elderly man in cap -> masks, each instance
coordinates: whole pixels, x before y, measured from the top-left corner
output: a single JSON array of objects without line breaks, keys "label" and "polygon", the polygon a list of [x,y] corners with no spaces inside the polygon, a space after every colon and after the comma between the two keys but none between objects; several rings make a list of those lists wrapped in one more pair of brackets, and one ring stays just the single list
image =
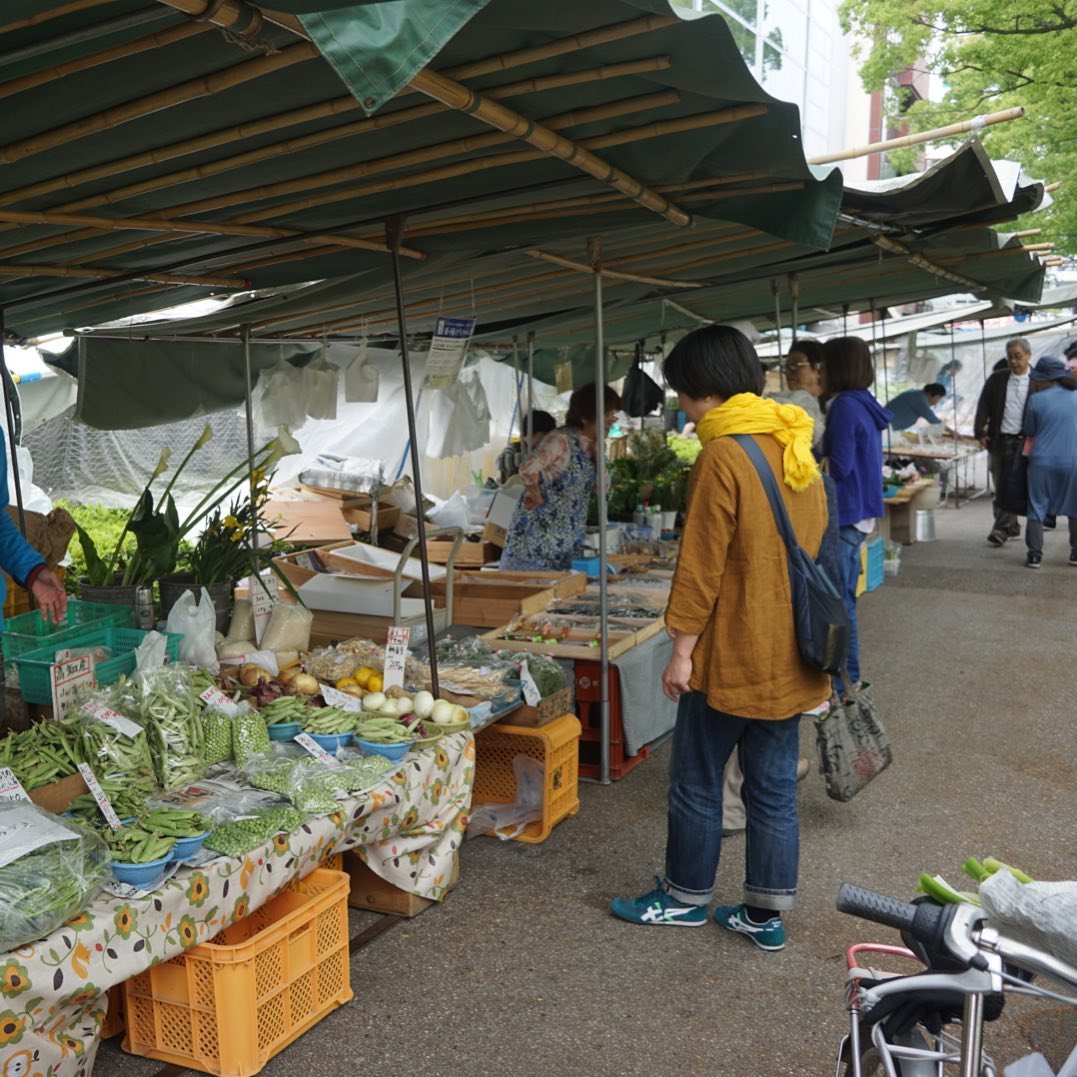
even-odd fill
[{"label": "elderly man in cap", "polygon": [[992,373],[985,383],[978,402],[974,423],[974,434],[989,454],[989,466],[995,489],[994,522],[987,540],[993,546],[1002,547],[1010,537],[1020,536],[1020,523],[1016,514],[1001,509],[998,498],[1001,480],[1021,452],[1024,442],[1024,414],[1029,388],[1031,349],[1027,338],[1015,337],[1008,341],[1006,347],[1007,368]]},{"label": "elderly man in cap", "polygon": [[1030,374],[1031,384],[1025,415],[1025,431],[1032,441],[1028,473],[1028,508],[1026,530],[1027,566],[1036,570],[1042,563],[1045,521],[1056,514],[1068,516],[1070,549],[1069,564],[1077,567],[1077,377],[1072,376],[1064,360],[1044,355]]}]

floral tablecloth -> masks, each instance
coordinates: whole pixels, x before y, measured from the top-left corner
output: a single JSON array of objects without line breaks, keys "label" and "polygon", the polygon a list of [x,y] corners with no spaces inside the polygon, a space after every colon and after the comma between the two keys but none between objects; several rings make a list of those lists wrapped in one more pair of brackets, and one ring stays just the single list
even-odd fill
[{"label": "floral tablecloth", "polygon": [[0,1077],[87,1077],[91,1072],[107,1007],[106,989],[213,936],[266,902],[290,880],[304,875],[333,853],[355,848],[373,871],[400,889],[434,900],[443,898],[466,827],[474,777],[475,743],[470,732],[444,737],[436,746],[408,754],[399,770],[372,791],[340,802],[339,812],[310,820],[293,833],[283,834],[242,858],[219,859],[199,868],[182,870],[147,898],[127,901],[103,894],[81,915],[36,944],[0,955]]}]

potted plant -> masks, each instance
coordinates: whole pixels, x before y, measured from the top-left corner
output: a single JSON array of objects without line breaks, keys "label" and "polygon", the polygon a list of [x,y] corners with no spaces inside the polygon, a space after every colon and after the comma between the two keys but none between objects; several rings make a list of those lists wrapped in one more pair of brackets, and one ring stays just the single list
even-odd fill
[{"label": "potted plant", "polygon": [[687,483],[684,472],[678,468],[670,468],[658,476],[655,483],[653,497],[662,513],[662,529],[667,532],[675,529],[678,515],[685,508]]}]

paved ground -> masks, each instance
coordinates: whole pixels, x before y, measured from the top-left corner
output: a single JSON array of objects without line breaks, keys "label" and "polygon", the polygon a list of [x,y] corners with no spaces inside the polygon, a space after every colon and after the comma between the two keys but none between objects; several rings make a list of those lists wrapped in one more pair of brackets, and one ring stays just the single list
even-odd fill
[{"label": "paved ground", "polygon": [[[904,549],[900,575],[861,601],[865,674],[873,680],[895,751],[895,765],[850,805],[830,802],[814,772],[802,786],[801,903],[787,919],[790,941],[784,953],[766,954],[713,926],[688,932],[636,927],[611,919],[606,908],[613,895],[643,892],[663,858],[666,746],[619,784],[581,788],[582,809],[539,847],[480,838],[465,847],[461,882],[444,905],[398,926],[356,954],[351,968],[355,1002],[335,1013],[265,1067],[267,1077],[348,1075],[365,1071],[394,1075],[701,1075],[731,1077],[829,1074],[845,1022],[842,1006],[843,948],[856,940],[897,938],[834,912],[834,895],[843,879],[909,897],[921,870],[957,876],[965,856],[993,854],[1020,864],[1039,878],[1073,878],[1077,847],[1073,793],[1075,769],[1074,641],[1077,637],[1077,568],[1067,567],[1064,534],[1049,535],[1043,569],[1024,569],[1024,547],[988,548],[988,507],[979,501],[959,511],[937,511],[938,541]],[[988,1034],[988,1047],[1007,1062],[1035,1047],[1060,1066],[1062,1045],[1077,1042],[1077,1022],[1050,1005],[1017,1000]],[[162,1064],[123,1055],[114,1040],[100,1051],[97,1073],[107,1077],[157,1074]],[[744,839],[728,840],[718,879],[720,900],[739,901]],[[804,751],[811,753],[812,730],[803,728]],[[377,918],[357,913],[357,928]]]}]

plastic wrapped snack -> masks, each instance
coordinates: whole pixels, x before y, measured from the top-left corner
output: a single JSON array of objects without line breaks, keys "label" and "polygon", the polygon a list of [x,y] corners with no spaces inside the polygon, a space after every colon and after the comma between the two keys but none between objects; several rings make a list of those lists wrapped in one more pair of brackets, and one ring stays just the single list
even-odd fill
[{"label": "plastic wrapped snack", "polygon": [[9,951],[42,938],[83,910],[96,896],[109,875],[107,850],[101,838],[76,824],[70,823],[26,801],[0,801],[0,951]]},{"label": "plastic wrapped snack", "polygon": [[120,702],[123,713],[144,726],[149,737],[159,784],[164,790],[182,788],[204,776],[207,766],[201,701],[192,678],[193,669],[182,666],[165,666],[143,677],[141,685],[133,690],[125,691]]},{"label": "plastic wrapped snack", "polygon": [[116,693],[107,691],[90,692],[80,701],[75,720],[81,735],[86,759],[107,794],[124,791],[134,795],[145,796],[155,791],[157,783],[149,740],[143,726],[115,709]]}]

